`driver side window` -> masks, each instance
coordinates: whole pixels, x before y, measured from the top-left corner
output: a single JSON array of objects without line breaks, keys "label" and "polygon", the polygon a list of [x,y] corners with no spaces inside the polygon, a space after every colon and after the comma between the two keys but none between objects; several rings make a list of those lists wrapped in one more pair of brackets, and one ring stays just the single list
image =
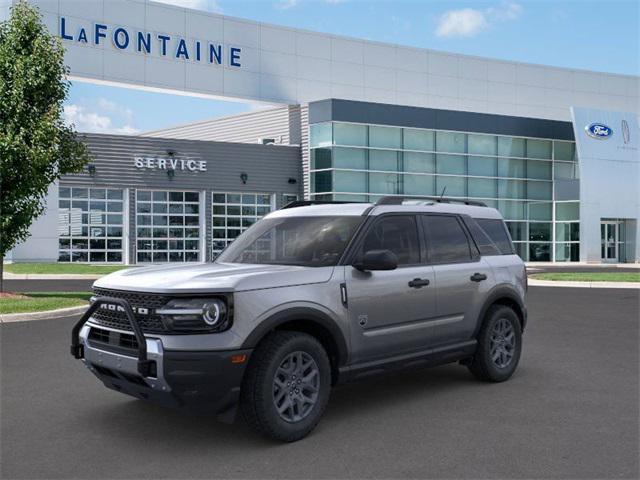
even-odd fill
[{"label": "driver side window", "polygon": [[367,233],[362,243],[361,255],[370,250],[389,250],[395,254],[398,258],[398,265],[410,265],[420,263],[420,245],[418,236],[416,220],[414,216],[410,215],[392,215],[394,216],[383,217],[377,220],[373,226]]}]

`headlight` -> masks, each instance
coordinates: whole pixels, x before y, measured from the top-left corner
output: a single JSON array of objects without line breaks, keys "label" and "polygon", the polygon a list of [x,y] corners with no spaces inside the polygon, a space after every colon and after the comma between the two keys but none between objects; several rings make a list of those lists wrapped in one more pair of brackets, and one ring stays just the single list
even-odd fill
[{"label": "headlight", "polygon": [[230,325],[230,320],[227,305],[223,299],[217,298],[193,298],[189,299],[175,299],[171,300],[163,307],[155,311],[168,328],[175,331],[221,331],[227,329]]}]

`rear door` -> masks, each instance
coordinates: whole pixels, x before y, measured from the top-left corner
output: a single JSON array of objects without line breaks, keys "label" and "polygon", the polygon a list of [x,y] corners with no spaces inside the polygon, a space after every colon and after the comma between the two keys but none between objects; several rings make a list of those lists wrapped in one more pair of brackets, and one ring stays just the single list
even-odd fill
[{"label": "rear door", "polygon": [[456,215],[429,214],[421,217],[427,240],[429,263],[433,266],[436,285],[437,309],[437,324],[433,330],[432,346],[437,347],[456,343],[470,339],[473,335],[477,324],[478,307],[493,280],[491,268],[482,260],[461,219]]},{"label": "rear door", "polygon": [[345,275],[348,299],[349,325],[351,333],[352,358],[354,362],[373,360],[429,348],[431,331],[429,321],[436,316],[434,279],[433,268],[424,263],[424,252],[420,238],[416,214],[390,214],[376,218],[360,240],[354,259],[369,250],[386,249],[395,253],[399,261],[398,269],[388,271],[361,272],[349,265],[345,266]]}]

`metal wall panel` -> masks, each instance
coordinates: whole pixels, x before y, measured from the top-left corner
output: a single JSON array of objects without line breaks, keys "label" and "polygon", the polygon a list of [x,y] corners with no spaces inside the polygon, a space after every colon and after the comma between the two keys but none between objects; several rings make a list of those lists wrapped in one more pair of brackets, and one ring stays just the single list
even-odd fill
[{"label": "metal wall panel", "polygon": [[[197,141],[189,140],[95,134],[82,135],[83,141],[88,145],[96,170],[93,176],[88,173],[66,175],[61,178],[62,184],[115,186],[137,188],[182,189],[259,192],[299,193],[301,182],[300,149],[294,146],[285,146]],[[176,170],[173,178],[169,177],[166,170],[148,170],[135,168],[134,158],[138,156],[169,158],[168,151],[174,152],[177,159],[206,160],[207,172],[193,172]],[[242,183],[240,176],[244,171],[248,176],[246,184]],[[297,183],[289,184],[289,178],[294,178]]]},{"label": "metal wall panel", "polygon": [[300,145],[300,106],[294,105],[281,107],[255,111],[226,117],[208,120],[144,133],[143,136],[149,137],[172,138],[247,143],[260,143],[258,139],[267,138],[274,138],[277,144],[288,145]]}]

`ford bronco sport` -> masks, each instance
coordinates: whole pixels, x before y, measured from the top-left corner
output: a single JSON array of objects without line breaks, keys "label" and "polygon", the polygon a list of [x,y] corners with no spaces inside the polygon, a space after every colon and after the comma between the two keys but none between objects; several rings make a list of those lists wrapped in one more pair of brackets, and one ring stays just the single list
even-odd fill
[{"label": "ford bronco sport", "polygon": [[525,304],[526,276],[523,261],[516,255],[507,229],[499,212],[480,203],[442,198],[414,199],[386,197],[373,204],[298,201],[266,216],[245,232],[211,264],[153,266],[119,271],[95,281],[92,304],[73,329],[71,352],[110,389],[166,405],[203,408],[229,421],[235,418],[237,404],[249,425],[277,440],[294,441],[306,436],[317,425],[328,402],[332,385],[375,372],[417,365],[435,365],[458,361],[482,381],[499,382],[509,379],[518,365],[527,315]]}]

